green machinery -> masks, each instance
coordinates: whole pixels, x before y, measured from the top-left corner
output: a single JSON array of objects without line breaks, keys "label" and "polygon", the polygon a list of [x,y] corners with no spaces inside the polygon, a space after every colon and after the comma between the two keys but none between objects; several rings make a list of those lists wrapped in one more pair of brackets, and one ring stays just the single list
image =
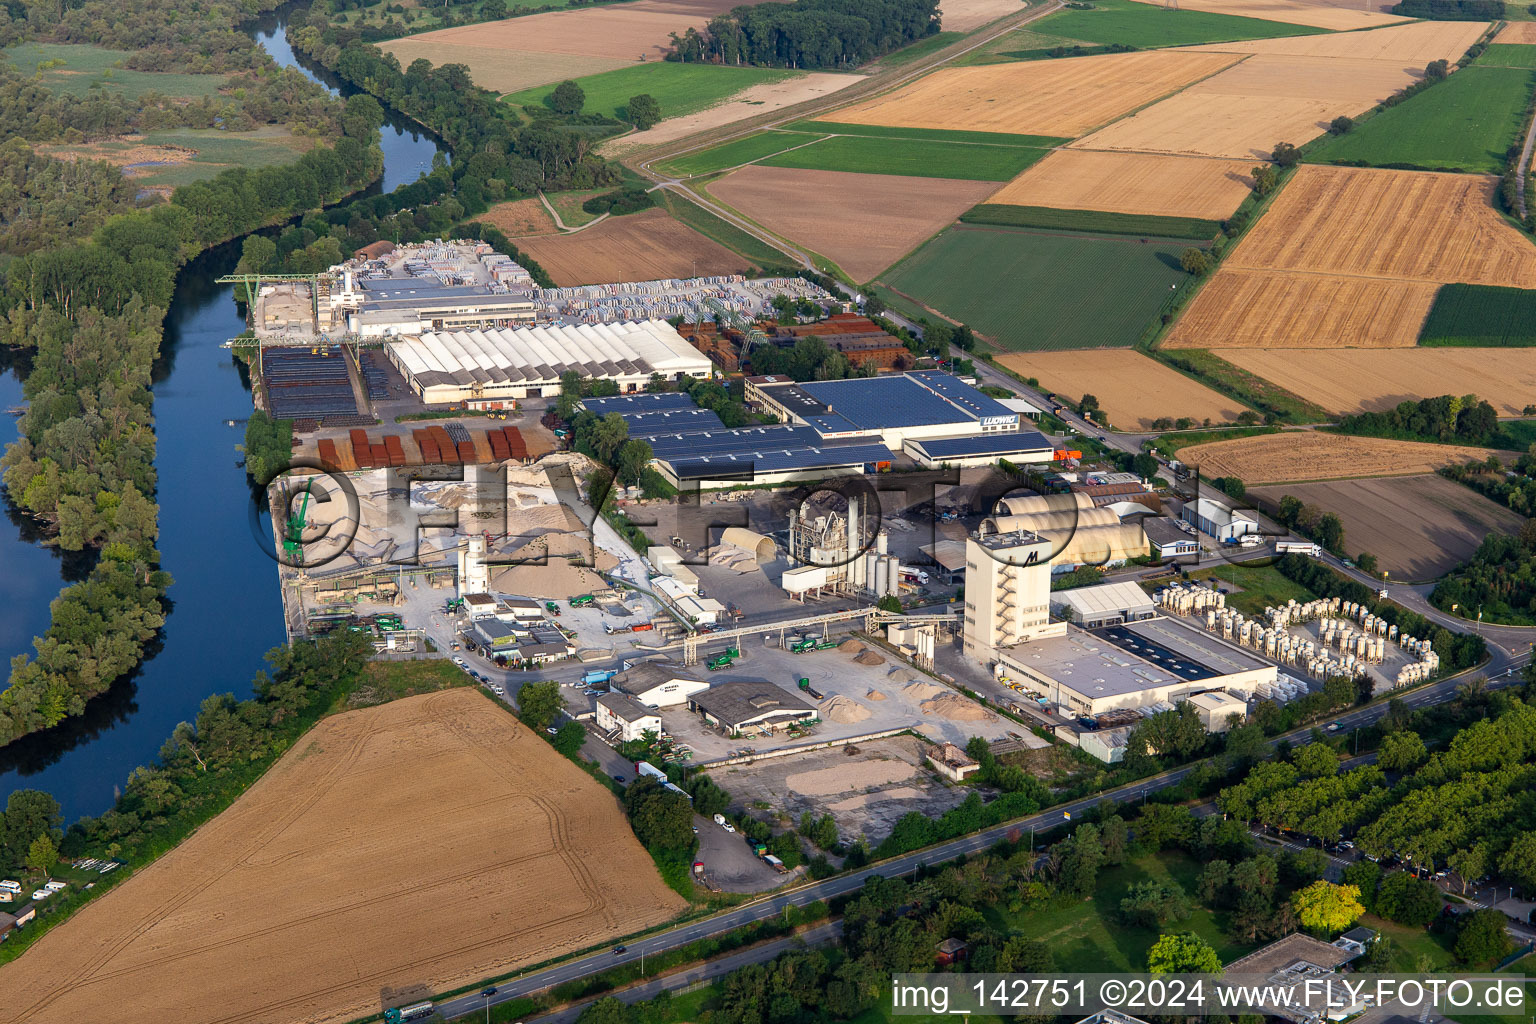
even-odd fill
[{"label": "green machinery", "polygon": [[790,649],[792,653],[802,653],[814,649],[817,644],[816,638],[805,638],[794,643]]},{"label": "green machinery", "polygon": [[719,670],[731,667],[735,658],[740,656],[739,648],[732,646],[716,657],[707,661],[707,667],[711,670]]},{"label": "green machinery", "polygon": [[302,533],[306,523],[307,509],[310,493],[306,486],[299,513],[288,517],[283,545],[285,553],[291,556],[297,556],[302,549]]},{"label": "green machinery", "polygon": [[592,604],[595,600],[594,594],[585,594],[571,598],[569,602],[571,607],[581,607]]},{"label": "green machinery", "polygon": [[459,610],[463,607],[463,598],[455,598],[447,600],[446,611],[450,613]]},{"label": "green machinery", "polygon": [[823,650],[836,648],[842,641],[834,638],[828,637],[816,643],[814,649],[819,650]]}]

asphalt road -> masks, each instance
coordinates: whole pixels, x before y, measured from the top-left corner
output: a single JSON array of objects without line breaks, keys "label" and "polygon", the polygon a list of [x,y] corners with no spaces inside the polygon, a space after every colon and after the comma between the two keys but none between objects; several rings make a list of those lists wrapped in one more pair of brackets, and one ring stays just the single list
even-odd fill
[{"label": "asphalt road", "polygon": [[[896,857],[847,874],[773,894],[713,916],[694,921],[632,941],[623,956],[606,951],[585,955],[498,985],[492,1004],[506,1001],[607,970],[617,963],[674,948],[784,913],[789,908],[856,892],[872,876],[892,877],[916,871],[920,865],[943,862],[985,850],[1014,833],[1042,831],[1080,817],[1087,810],[1105,801],[1124,802],[1177,785],[1198,767],[1196,762],[1015,820],[923,850]],[[1460,682],[1473,672],[1465,672],[1409,691],[1403,699],[1408,708],[1420,708],[1452,699]],[[1342,733],[1377,722],[1387,711],[1386,701],[1339,714],[1334,719]],[[1489,648],[1500,674],[1489,673],[1490,690],[1509,685],[1516,677],[1501,674],[1507,669],[1517,669],[1530,659],[1529,651],[1512,658],[1497,648]],[[447,1015],[467,1013],[484,1005],[484,998],[474,993],[442,1004]],[[1312,741],[1310,725],[1273,738],[1271,746],[1285,741],[1298,746]]]}]

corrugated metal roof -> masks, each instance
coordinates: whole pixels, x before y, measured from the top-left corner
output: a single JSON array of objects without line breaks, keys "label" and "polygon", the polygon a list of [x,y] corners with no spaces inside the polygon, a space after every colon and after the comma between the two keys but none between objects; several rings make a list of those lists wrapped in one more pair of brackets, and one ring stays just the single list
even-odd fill
[{"label": "corrugated metal roof", "polygon": [[1053,444],[1039,431],[1006,432],[967,437],[915,440],[907,442],[909,447],[930,459],[973,457],[992,455],[1003,457],[1010,454],[1034,453],[1053,450]]},{"label": "corrugated metal roof", "polygon": [[832,413],[865,429],[894,428],[972,422],[984,417],[1018,417],[1006,407],[950,374],[939,371],[916,371],[902,374],[831,381],[804,382],[798,386],[800,390],[831,409]]},{"label": "corrugated metal roof", "polygon": [[813,428],[778,424],[718,431],[707,431],[653,435],[649,439],[655,458],[665,460],[693,455],[720,454],[736,451],[757,450],[763,447],[815,447],[821,445],[819,436]]},{"label": "corrugated metal roof", "polygon": [[578,406],[601,416],[609,412],[630,413],[641,413],[667,410],[697,408],[696,404],[690,395],[680,392],[662,392],[658,393],[641,393],[584,399]]},{"label": "corrugated metal roof", "polygon": [[617,412],[629,426],[629,437],[646,437],[656,434],[672,434],[725,429],[722,421],[713,411],[696,408],[682,408],[639,413]]},{"label": "corrugated metal roof", "polygon": [[681,479],[707,479],[721,473],[728,473],[734,476],[750,473],[771,473],[861,465],[869,463],[892,461],[895,455],[885,446],[880,444],[856,444],[852,445],[788,448],[769,448],[667,460],[675,473]]}]

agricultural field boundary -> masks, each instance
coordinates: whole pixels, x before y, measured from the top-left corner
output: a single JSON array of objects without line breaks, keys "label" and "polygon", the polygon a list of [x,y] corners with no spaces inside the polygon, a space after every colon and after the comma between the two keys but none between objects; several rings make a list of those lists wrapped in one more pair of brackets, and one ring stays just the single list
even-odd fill
[{"label": "agricultural field boundary", "polygon": [[[1171,368],[1225,395],[1268,415],[1274,415],[1288,422],[1299,424],[1330,422],[1334,417],[1327,410],[1295,393],[1231,362],[1209,350],[1182,349],[1178,350],[1151,350],[1146,353]],[[1247,377],[1279,392],[1280,405],[1265,399],[1256,394],[1247,383]],[[1198,364],[1211,362],[1219,364],[1203,371]]]},{"label": "agricultural field boundary", "polygon": [[1131,214],[1092,210],[982,203],[974,207],[959,218],[962,222],[1000,226],[1029,227],[1117,235],[1151,235],[1166,238],[1184,238],[1208,241],[1222,231],[1221,224],[1216,221],[1197,218]]},{"label": "agricultural field boundary", "polygon": [[1447,284],[1440,288],[1421,329],[1417,344],[1426,347],[1536,347],[1536,290],[1481,285]]}]

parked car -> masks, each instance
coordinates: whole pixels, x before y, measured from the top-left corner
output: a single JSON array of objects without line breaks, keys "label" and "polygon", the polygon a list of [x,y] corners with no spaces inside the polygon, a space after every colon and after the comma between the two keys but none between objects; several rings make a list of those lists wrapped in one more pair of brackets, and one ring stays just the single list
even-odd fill
[{"label": "parked car", "polygon": [[627,952],[627,947],[621,944],[613,948],[614,955],[622,955]]},{"label": "parked car", "polygon": [[558,728],[554,726],[550,726],[546,728],[546,732],[550,735],[556,735],[558,732]]},{"label": "parked car", "polygon": [[625,776],[616,774],[612,776],[615,782],[624,783],[626,780]]},{"label": "parked car", "polygon": [[463,658],[456,655],[452,660],[457,665],[462,668],[467,667],[467,664]]}]

